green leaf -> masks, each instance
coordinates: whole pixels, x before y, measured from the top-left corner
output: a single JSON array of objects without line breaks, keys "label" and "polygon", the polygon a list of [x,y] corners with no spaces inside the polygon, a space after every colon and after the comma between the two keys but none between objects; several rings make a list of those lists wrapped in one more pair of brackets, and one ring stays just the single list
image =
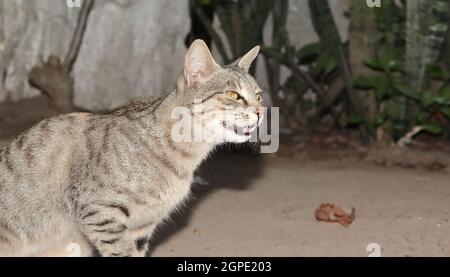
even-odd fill
[{"label": "green leaf", "polygon": [[397,81],[399,80],[393,82],[393,86],[396,91],[402,94],[407,97],[417,101],[422,101],[422,98],[419,92],[414,88],[408,85],[401,81]]},{"label": "green leaf", "polygon": [[380,75],[375,78],[375,91],[377,99],[381,101],[381,100],[385,99],[388,95],[390,90],[390,86],[391,86],[389,78],[385,75]]},{"label": "green leaf", "polygon": [[365,63],[368,67],[373,69],[377,71],[382,71],[386,73],[387,73],[400,70],[400,68],[398,64],[398,60],[401,54],[400,50],[396,48],[391,48],[385,57],[379,59],[373,58],[366,60]]},{"label": "green leaf", "polygon": [[385,67],[383,63],[380,60],[376,59],[369,59],[364,62],[369,68],[370,68],[377,71],[385,71]]},{"label": "green leaf", "polygon": [[212,5],[212,0],[196,0],[196,4],[198,5],[202,5],[207,6]]},{"label": "green leaf", "polygon": [[374,122],[375,126],[379,126],[383,125],[386,121],[387,120],[387,116],[384,114],[380,114],[376,116]]},{"label": "green leaf", "polygon": [[417,119],[418,124],[424,124],[424,125],[429,123],[430,115],[429,113],[424,111],[420,111],[417,115],[416,121]]},{"label": "green leaf", "polygon": [[347,52],[342,41],[341,37],[329,5],[328,0],[309,0],[308,3],[311,15],[312,24],[321,41],[322,45],[328,49],[332,55],[338,66],[341,75],[348,91],[352,91],[352,74],[347,56]]},{"label": "green leaf", "polygon": [[361,117],[354,115],[349,115],[346,119],[346,125],[358,125],[364,123],[364,119]]},{"label": "green leaf", "polygon": [[359,75],[354,78],[353,82],[353,86],[358,89],[367,90],[374,89],[377,99],[380,101],[384,99],[388,96],[391,89],[391,83],[389,78],[387,75],[367,76]]},{"label": "green leaf", "polygon": [[423,129],[425,131],[432,134],[437,135],[441,134],[443,131],[442,127],[436,124],[426,124],[421,126]]},{"label": "green leaf", "polygon": [[400,57],[402,53],[401,49],[399,48],[390,48],[383,63],[387,64],[388,65],[394,65],[396,62]]},{"label": "green leaf", "polygon": [[450,119],[450,107],[441,107],[440,110],[446,117]]},{"label": "green leaf", "polygon": [[358,75],[353,78],[353,86],[356,88],[364,90],[367,90],[375,88],[376,77],[372,76],[371,76]]},{"label": "green leaf", "polygon": [[439,101],[440,101],[440,97],[435,95],[432,91],[427,91],[422,94],[422,96],[421,103],[424,108],[428,108],[434,104],[435,103]]},{"label": "green leaf", "polygon": [[297,56],[300,61],[319,55],[322,49],[321,44],[322,43],[319,42],[315,43],[307,44],[297,51]]},{"label": "green leaf", "polygon": [[337,69],[337,64],[330,53],[328,51],[325,51],[321,52],[316,62],[315,68],[315,73],[318,74],[322,74],[322,73],[326,75],[332,72]]},{"label": "green leaf", "polygon": [[402,117],[404,113],[403,105],[403,101],[399,101],[400,99],[399,97],[395,98],[393,97],[384,102],[384,114],[393,122],[393,126],[397,129],[397,125]]},{"label": "green leaf", "polygon": [[450,87],[446,86],[437,91],[431,91],[427,93],[430,93],[432,96],[432,101],[431,99],[432,104],[436,104],[440,106],[450,105]]},{"label": "green leaf", "polygon": [[442,105],[443,104],[450,105],[450,87],[448,86],[443,87],[439,92],[439,95],[442,97],[443,101]]},{"label": "green leaf", "polygon": [[448,73],[444,68],[437,64],[429,64],[426,69],[426,71],[429,77],[434,79],[443,80],[447,80],[448,78]]}]

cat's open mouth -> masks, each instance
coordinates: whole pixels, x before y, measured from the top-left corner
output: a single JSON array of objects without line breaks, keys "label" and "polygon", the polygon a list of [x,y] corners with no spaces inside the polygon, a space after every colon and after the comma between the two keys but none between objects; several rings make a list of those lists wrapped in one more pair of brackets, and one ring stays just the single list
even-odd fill
[{"label": "cat's open mouth", "polygon": [[253,132],[256,128],[256,123],[255,125],[247,126],[238,126],[234,124],[228,123],[224,121],[223,120],[222,125],[224,128],[234,132],[236,135],[249,137],[250,136],[251,136]]}]

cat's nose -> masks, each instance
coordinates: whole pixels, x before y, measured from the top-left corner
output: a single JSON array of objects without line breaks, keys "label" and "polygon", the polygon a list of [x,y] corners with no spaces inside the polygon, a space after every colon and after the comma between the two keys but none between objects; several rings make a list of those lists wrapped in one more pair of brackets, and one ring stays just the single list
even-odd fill
[{"label": "cat's nose", "polygon": [[255,110],[256,115],[257,113],[258,118],[262,116],[264,113],[264,107],[256,107]]},{"label": "cat's nose", "polygon": [[258,118],[258,122],[257,120],[258,125],[260,125],[264,116],[264,107],[256,107],[255,110],[255,112]]}]

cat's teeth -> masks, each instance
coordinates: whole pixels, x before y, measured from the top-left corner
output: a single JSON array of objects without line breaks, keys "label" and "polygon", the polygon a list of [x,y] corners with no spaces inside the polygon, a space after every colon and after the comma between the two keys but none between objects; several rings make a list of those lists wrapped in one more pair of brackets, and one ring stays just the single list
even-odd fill
[{"label": "cat's teeth", "polygon": [[227,129],[234,131],[235,134],[241,136],[251,136],[252,132],[255,130],[256,126],[256,125],[241,127],[240,127],[236,125],[230,125],[225,122],[222,122],[222,126]]}]

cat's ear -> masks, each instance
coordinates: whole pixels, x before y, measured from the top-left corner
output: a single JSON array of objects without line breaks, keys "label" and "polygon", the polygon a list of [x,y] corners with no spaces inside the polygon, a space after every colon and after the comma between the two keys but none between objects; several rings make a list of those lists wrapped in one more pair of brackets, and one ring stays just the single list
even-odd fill
[{"label": "cat's ear", "polygon": [[185,57],[184,74],[185,80],[188,86],[194,86],[206,79],[216,72],[220,67],[215,61],[212,56],[206,44],[203,40],[195,40],[190,47]]},{"label": "cat's ear", "polygon": [[248,72],[252,64],[258,55],[260,50],[260,46],[257,46],[252,49],[246,54],[235,62],[233,65],[238,67],[238,68],[247,72]]}]

